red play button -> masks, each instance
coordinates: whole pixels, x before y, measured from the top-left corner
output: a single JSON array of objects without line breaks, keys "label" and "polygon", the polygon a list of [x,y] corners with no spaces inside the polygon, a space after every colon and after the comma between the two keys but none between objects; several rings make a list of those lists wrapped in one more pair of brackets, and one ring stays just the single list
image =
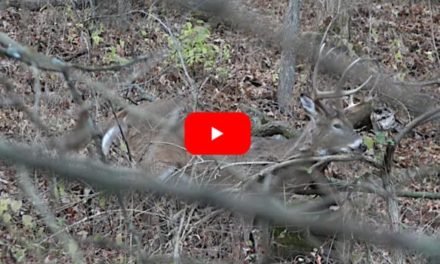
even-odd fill
[{"label": "red play button", "polygon": [[251,141],[251,123],[249,118],[245,113],[229,112],[195,112],[189,114],[185,120],[185,134],[184,136],[185,146],[188,152],[195,155],[238,155],[245,154],[249,149]]},{"label": "red play button", "polygon": [[222,132],[217,129],[213,127],[211,127],[211,139],[212,141],[223,135],[223,132]]}]

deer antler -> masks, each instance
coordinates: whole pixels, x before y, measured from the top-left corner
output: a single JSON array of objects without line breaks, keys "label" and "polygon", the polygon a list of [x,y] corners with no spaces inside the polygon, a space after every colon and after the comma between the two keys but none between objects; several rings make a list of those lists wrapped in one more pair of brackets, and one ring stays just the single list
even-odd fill
[{"label": "deer antler", "polygon": [[[324,43],[320,49],[318,57],[317,64],[314,69],[312,80],[312,84],[314,97],[315,100],[323,99],[336,98],[343,98],[341,97],[352,95],[358,92],[371,80],[373,76],[371,75],[360,85],[356,88],[348,90],[343,91],[342,86],[348,72],[358,63],[362,61],[366,61],[371,59],[363,58],[359,58],[354,61],[346,68],[336,86],[336,89],[333,91],[322,91],[317,88],[317,79],[318,65],[321,59],[321,55],[324,48]],[[332,48],[325,54],[324,58],[330,55],[333,50]]]}]

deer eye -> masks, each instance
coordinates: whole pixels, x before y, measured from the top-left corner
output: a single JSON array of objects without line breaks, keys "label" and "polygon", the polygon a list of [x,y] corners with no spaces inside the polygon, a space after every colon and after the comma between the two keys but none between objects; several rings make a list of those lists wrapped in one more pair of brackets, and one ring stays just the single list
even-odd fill
[{"label": "deer eye", "polygon": [[342,129],[342,125],[339,123],[335,123],[331,126],[333,126],[333,128],[338,129]]}]

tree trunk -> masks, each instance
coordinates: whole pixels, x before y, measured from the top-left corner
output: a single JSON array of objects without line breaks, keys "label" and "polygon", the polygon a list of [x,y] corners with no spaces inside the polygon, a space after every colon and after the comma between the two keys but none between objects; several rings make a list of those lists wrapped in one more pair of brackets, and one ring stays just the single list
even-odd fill
[{"label": "tree trunk", "polygon": [[[295,55],[295,50],[291,48],[284,41],[283,46],[281,54],[281,59],[280,78],[279,85],[277,93],[277,97],[280,108],[283,112],[291,110],[293,88],[295,81],[295,68],[296,64]],[[295,38],[298,34],[300,26],[300,10],[301,2],[298,0],[290,0],[289,3],[288,9],[284,17],[283,32],[283,39],[290,39]]]}]

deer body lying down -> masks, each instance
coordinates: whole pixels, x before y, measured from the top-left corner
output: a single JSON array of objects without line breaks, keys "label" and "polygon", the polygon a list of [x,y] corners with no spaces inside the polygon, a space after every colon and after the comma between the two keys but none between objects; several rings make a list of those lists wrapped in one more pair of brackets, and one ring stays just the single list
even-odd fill
[{"label": "deer body lying down", "polygon": [[[169,167],[173,167],[180,168],[188,162],[190,157],[185,150],[183,146],[183,132],[181,128],[182,116],[185,111],[184,105],[176,100],[166,100],[164,101],[157,101],[142,105],[142,112],[151,117],[150,121],[142,121],[124,111],[120,114],[118,122],[112,121],[105,133],[102,142],[102,150],[105,156],[108,154],[111,145],[114,140],[123,133],[128,144],[128,148],[135,162],[142,167],[147,169],[152,173],[156,174]],[[167,125],[175,126],[167,129]]]},{"label": "deer body lying down", "polygon": [[[123,113],[117,122],[113,122],[104,134],[102,149],[104,154],[108,154],[112,142],[121,132],[125,135],[130,153],[135,161],[154,175],[162,175],[171,168],[180,169],[188,165],[195,158],[186,152],[183,145],[183,120],[188,108],[184,101],[174,100],[159,100],[142,106],[145,113],[157,117],[151,122],[141,122],[130,115]],[[238,162],[281,161],[293,155],[303,158],[361,150],[363,146],[361,136],[356,134],[352,126],[347,120],[342,112],[331,110],[323,106],[320,102],[316,103],[307,96],[301,96],[301,103],[311,120],[299,139],[278,140],[270,138],[253,137],[251,148],[246,155],[231,157],[216,157],[217,162]],[[314,165],[314,161],[304,161],[273,170],[270,186],[285,187],[291,186],[293,191],[304,188],[314,182],[320,182],[325,183],[325,177],[321,175],[307,172],[310,167]],[[249,174],[249,164],[236,171],[235,175],[227,173],[217,179],[220,183],[232,185],[243,179],[235,176]],[[252,166],[251,172],[255,173],[257,168],[261,169],[261,166]]]},{"label": "deer body lying down", "polygon": [[[315,212],[327,209],[329,205],[338,203],[339,199],[329,186],[329,182],[322,172],[326,164],[322,164],[310,172],[310,168],[317,165],[315,161],[307,160],[307,158],[324,155],[363,150],[362,138],[354,130],[342,111],[328,108],[318,100],[313,100],[305,96],[300,96],[302,106],[310,117],[310,121],[299,139],[277,140],[272,138],[252,137],[250,150],[246,155],[231,157],[216,157],[215,163],[204,160],[201,165],[187,167],[188,164],[199,164],[199,159],[188,154],[183,146],[183,121],[188,109],[184,101],[172,100],[157,101],[142,106],[145,113],[156,116],[152,122],[141,122],[130,115],[124,113],[119,120],[119,125],[114,121],[104,135],[102,149],[105,155],[109,152],[110,145],[122,130],[134,160],[143,168],[153,175],[157,175],[162,180],[168,180],[167,176],[175,169],[184,170],[185,175],[191,175],[189,181],[201,175],[202,182],[212,182],[223,185],[232,186],[252,178],[246,185],[248,191],[279,193],[297,193],[309,188],[316,187],[316,191],[324,197],[323,202],[307,208],[308,212]],[[243,233],[247,241],[254,241],[253,246],[256,251],[261,250],[266,253],[262,258],[269,256],[272,249],[271,242],[271,225],[262,219],[243,217],[244,226],[251,228]],[[245,165],[232,171],[228,170],[221,171],[217,177],[201,172],[205,171],[215,171],[217,162],[230,163],[254,163],[270,161],[275,162],[285,160],[292,156],[299,157],[300,161],[275,168],[263,177],[252,177],[257,173],[274,165]],[[261,236],[255,237],[252,232],[257,225],[261,231]],[[308,238],[303,236],[303,247],[308,244],[313,247]],[[286,254],[297,254],[290,250]],[[178,171],[177,175],[184,174]]]}]

